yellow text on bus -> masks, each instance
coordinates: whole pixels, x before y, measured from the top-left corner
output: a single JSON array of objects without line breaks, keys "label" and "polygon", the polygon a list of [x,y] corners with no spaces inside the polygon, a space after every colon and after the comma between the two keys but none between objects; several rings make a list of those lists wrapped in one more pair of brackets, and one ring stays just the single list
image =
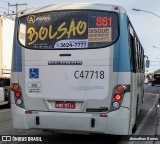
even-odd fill
[{"label": "yellow text on bus", "polygon": [[30,45],[36,42],[38,39],[42,41],[48,38],[50,39],[54,39],[54,38],[58,40],[59,39],[63,38],[63,36],[67,34],[67,38],[71,38],[69,37],[74,36],[74,38],[77,34],[80,35],[81,35],[85,33],[87,29],[87,23],[84,21],[79,20],[77,24],[76,24],[75,20],[71,20],[71,22],[68,29],[66,26],[66,22],[61,23],[58,27],[57,30],[58,31],[53,32],[53,26],[51,25],[48,26],[50,27],[43,27],[43,26],[38,29],[40,30],[37,30],[33,27],[28,28],[27,32],[28,34],[29,43],[28,44]]}]

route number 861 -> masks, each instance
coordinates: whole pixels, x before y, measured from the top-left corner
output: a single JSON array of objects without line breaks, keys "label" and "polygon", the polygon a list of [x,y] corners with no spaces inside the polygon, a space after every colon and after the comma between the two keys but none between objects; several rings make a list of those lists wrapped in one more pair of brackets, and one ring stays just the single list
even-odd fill
[{"label": "route number 861", "polygon": [[78,70],[74,72],[74,77],[77,79],[94,79],[92,78],[97,79],[104,79],[104,71],[86,71],[88,70],[84,71],[78,71]]},{"label": "route number 861", "polygon": [[109,17],[97,17],[96,20],[96,26],[100,27],[100,26],[104,27],[108,26],[112,26],[112,17],[107,18]]}]

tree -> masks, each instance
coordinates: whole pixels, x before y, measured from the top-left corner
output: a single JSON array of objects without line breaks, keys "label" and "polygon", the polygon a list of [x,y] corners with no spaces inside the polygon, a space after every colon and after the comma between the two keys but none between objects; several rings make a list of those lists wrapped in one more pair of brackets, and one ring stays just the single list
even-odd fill
[{"label": "tree", "polygon": [[160,69],[158,69],[153,73],[160,73]]}]

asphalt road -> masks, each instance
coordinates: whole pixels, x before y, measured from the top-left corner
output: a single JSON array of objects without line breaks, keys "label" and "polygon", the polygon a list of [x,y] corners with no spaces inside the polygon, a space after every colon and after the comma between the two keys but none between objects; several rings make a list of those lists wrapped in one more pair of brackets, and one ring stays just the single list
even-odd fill
[{"label": "asphalt road", "polygon": [[[10,109],[4,106],[0,106],[0,135],[42,135],[46,136],[49,135],[53,137],[53,140],[54,144],[67,144],[65,143],[74,144],[86,144],[90,143],[95,144],[107,144],[105,143],[112,144],[142,144],[147,142],[139,141],[131,141],[129,142],[125,141],[121,141],[124,137],[119,136],[107,135],[93,135],[67,134],[56,134],[51,131],[33,130],[17,130],[12,128],[11,119],[11,113]],[[160,87],[153,87],[149,85],[145,85],[145,94],[143,106],[141,110],[140,114],[138,118],[138,127],[136,132],[135,135],[155,135],[157,130],[158,118],[157,110],[155,104],[156,106],[159,90],[160,92]],[[154,143],[153,141],[149,141],[146,143]],[[7,142],[2,142],[5,143]],[[23,142],[18,142],[21,143]]]}]

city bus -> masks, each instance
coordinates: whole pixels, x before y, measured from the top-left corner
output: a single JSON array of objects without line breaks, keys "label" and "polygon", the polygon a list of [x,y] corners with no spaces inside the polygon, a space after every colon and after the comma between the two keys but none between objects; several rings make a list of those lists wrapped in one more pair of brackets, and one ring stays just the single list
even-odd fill
[{"label": "city bus", "polygon": [[11,82],[11,106],[13,127],[17,129],[39,129],[52,130],[56,132],[69,133],[94,133],[120,135],[128,135],[135,132],[137,119],[139,113],[143,102],[144,90],[144,50],[124,8],[120,6],[103,4],[76,3],[74,4],[58,4],[22,11],[17,14],[16,21],[14,39],[12,67]]}]

